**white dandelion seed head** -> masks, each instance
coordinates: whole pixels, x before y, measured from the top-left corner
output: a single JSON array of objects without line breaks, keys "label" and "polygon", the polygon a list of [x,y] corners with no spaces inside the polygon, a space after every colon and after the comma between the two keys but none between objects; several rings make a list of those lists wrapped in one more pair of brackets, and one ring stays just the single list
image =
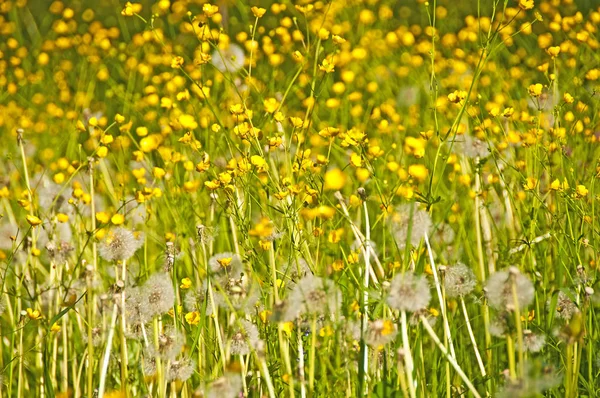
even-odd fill
[{"label": "white dandelion seed head", "polygon": [[244,66],[246,57],[243,48],[236,44],[232,43],[225,49],[220,48],[214,51],[211,57],[211,61],[214,67],[223,73],[230,73],[234,74],[241,70]]},{"label": "white dandelion seed head", "polygon": [[243,319],[239,321],[239,326],[234,328],[234,331],[230,338],[230,351],[232,355],[249,355],[253,349],[255,349],[259,340],[259,333],[255,324]]},{"label": "white dandelion seed head", "polygon": [[417,275],[409,271],[396,275],[391,282],[387,302],[390,307],[397,310],[411,312],[416,312],[427,307],[431,298],[430,286],[425,277]]},{"label": "white dandelion seed head", "polygon": [[[511,272],[505,270],[494,273],[489,278],[486,285],[486,296],[490,305],[496,309],[502,311],[514,309],[514,302],[511,277]],[[518,305],[521,310],[525,309],[533,302],[535,291],[533,284],[530,279],[526,276],[519,272],[514,272],[513,276],[516,287]]]},{"label": "white dandelion seed head", "polygon": [[172,282],[168,274],[159,272],[151,276],[141,288],[140,309],[142,314],[145,319],[150,319],[156,315],[161,315],[168,312],[173,306],[175,299],[175,295]]},{"label": "white dandelion seed head", "polygon": [[[416,248],[419,245],[425,234],[431,230],[433,224],[429,215],[426,211],[420,209],[414,204],[405,204],[397,207],[395,212],[391,218],[391,227],[396,243],[401,249],[406,247],[407,242]],[[414,208],[412,215],[410,210]]]},{"label": "white dandelion seed head", "polygon": [[463,297],[469,294],[473,291],[477,284],[475,276],[472,270],[463,263],[457,263],[456,265],[446,268],[444,280],[446,295],[451,298],[458,297]]},{"label": "white dandelion seed head", "polygon": [[296,284],[290,293],[283,316],[283,320],[292,321],[304,314],[324,314],[328,315],[336,313],[341,307],[342,297],[341,292],[333,281],[312,275],[307,275]]},{"label": "white dandelion seed head", "polygon": [[195,366],[195,362],[191,359],[187,358],[182,358],[182,359],[171,361],[167,373],[167,379],[169,382],[177,380],[183,382],[189,379],[193,375]]},{"label": "white dandelion seed head", "polygon": [[137,250],[143,245],[143,234],[136,234],[122,227],[117,227],[109,232],[99,246],[99,253],[101,257],[108,261],[125,261],[132,257]]}]

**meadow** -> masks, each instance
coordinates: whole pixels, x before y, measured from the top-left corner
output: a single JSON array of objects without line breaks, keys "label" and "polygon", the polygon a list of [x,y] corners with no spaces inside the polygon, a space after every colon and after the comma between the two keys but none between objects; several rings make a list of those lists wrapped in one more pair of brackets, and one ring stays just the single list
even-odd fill
[{"label": "meadow", "polygon": [[235,397],[600,397],[599,260],[600,96],[600,4],[590,0],[281,0],[161,0],[155,1],[3,0],[0,11],[0,398]]}]

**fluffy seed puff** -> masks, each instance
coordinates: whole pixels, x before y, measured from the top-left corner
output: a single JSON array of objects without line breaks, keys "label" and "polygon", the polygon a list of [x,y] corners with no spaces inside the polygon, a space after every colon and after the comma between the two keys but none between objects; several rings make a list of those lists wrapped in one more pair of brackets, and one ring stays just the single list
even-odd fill
[{"label": "fluffy seed puff", "polygon": [[422,276],[413,274],[415,273],[408,271],[401,274],[396,275],[390,284],[389,292],[387,302],[390,307],[397,310],[411,312],[416,312],[426,308],[430,301],[431,297],[430,286],[426,279]]},{"label": "fluffy seed puff", "polygon": [[259,340],[259,333],[257,327],[251,322],[241,319],[243,320],[239,320],[239,324],[234,328],[234,332],[230,338],[230,351],[231,355],[247,355],[256,347]]},{"label": "fluffy seed puff", "polygon": [[533,302],[535,290],[532,282],[515,267],[512,267],[508,270],[496,272],[489,277],[485,290],[488,301],[491,306],[499,311],[514,310],[515,306],[515,302],[513,294],[513,278],[516,289],[516,293],[519,309],[523,310]]},{"label": "fluffy seed puff", "polygon": [[312,275],[308,275],[297,282],[290,294],[285,306],[282,321],[293,321],[301,315],[318,313],[323,314],[329,314],[334,313],[340,309],[342,298],[340,290],[333,281]]},{"label": "fluffy seed puff", "polygon": [[476,279],[472,270],[464,264],[459,263],[451,267],[446,268],[444,276],[444,283],[446,294],[449,298],[459,297],[463,297],[471,293],[476,286]]},{"label": "fluffy seed puff", "polygon": [[208,263],[211,274],[216,280],[218,283],[225,284],[230,278],[239,279],[244,270],[243,264],[240,256],[234,253],[225,252],[214,255],[210,258]]},{"label": "fluffy seed puff", "polygon": [[426,211],[418,209],[414,204],[405,204],[396,208],[396,211],[391,218],[391,227],[396,243],[401,249],[405,248],[407,243],[415,247],[419,246],[420,243],[423,238],[425,233],[429,233],[433,225],[430,216]]},{"label": "fluffy seed puff", "polygon": [[125,261],[132,257],[137,250],[142,246],[144,241],[142,233],[135,233],[121,227],[117,227],[109,232],[99,246],[99,253],[101,257],[108,261]]},{"label": "fluffy seed puff", "polygon": [[181,359],[170,362],[169,367],[167,373],[167,379],[169,382],[177,380],[182,382],[187,380],[193,375],[195,367],[195,362],[188,358],[181,358]]},{"label": "fluffy seed puff", "polygon": [[140,289],[139,299],[140,301],[139,308],[144,319],[150,319],[156,315],[161,315],[169,311],[173,306],[175,299],[175,294],[172,282],[168,274],[159,272],[160,273],[153,274]]}]

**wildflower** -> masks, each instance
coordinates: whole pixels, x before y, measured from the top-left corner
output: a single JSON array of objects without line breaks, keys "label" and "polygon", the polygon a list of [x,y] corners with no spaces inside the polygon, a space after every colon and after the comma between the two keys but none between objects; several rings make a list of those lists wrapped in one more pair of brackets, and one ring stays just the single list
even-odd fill
[{"label": "wildflower", "polygon": [[563,101],[564,99],[565,103],[572,104],[574,102],[574,98],[571,94],[567,93],[564,93],[563,97]]},{"label": "wildflower", "polygon": [[535,84],[533,84],[528,87],[528,91],[531,96],[535,98],[540,97],[542,93],[543,87],[543,85],[539,83]]},{"label": "wildflower", "polygon": [[191,279],[186,277],[181,279],[181,283],[180,288],[183,289],[188,289],[192,286],[192,282]]},{"label": "wildflower", "polygon": [[243,320],[239,320],[240,327],[236,328],[230,339],[230,350],[232,355],[248,355],[257,345],[259,338],[259,333],[257,327],[251,322],[241,319]]},{"label": "wildflower", "polygon": [[405,247],[407,243],[417,247],[424,236],[424,234],[429,232],[432,226],[432,222],[428,213],[422,210],[415,208],[413,204],[408,204],[397,207],[395,213],[391,218],[392,230],[396,242],[401,250]]},{"label": "wildflower", "polygon": [[548,48],[547,47],[546,51],[552,58],[556,58],[560,53],[561,49],[560,46],[552,46]]},{"label": "wildflower", "polygon": [[35,310],[31,308],[27,308],[26,311],[26,315],[32,320],[38,320],[42,318],[43,318],[43,316],[39,310],[35,309]]},{"label": "wildflower", "polygon": [[253,14],[256,18],[261,18],[266,13],[266,9],[254,6],[250,8]]},{"label": "wildflower", "polygon": [[415,312],[426,308],[431,298],[430,288],[428,282],[423,276],[417,275],[409,271],[396,275],[391,282],[387,299],[387,303],[391,308],[402,311]]},{"label": "wildflower", "polygon": [[540,334],[536,334],[529,330],[523,330],[523,344],[526,351],[534,353],[538,352],[542,350],[545,344],[546,340],[545,336]]},{"label": "wildflower", "polygon": [[185,319],[188,324],[193,325],[197,325],[200,321],[200,313],[197,311],[192,311],[194,312],[189,312],[186,314],[185,315]]},{"label": "wildflower", "polygon": [[133,232],[121,227],[117,227],[108,233],[106,237],[100,244],[99,251],[101,257],[108,261],[125,261],[132,257],[137,250],[143,245],[143,237],[139,235],[137,237]]},{"label": "wildflower", "polygon": [[458,297],[463,297],[471,293],[474,289],[476,285],[476,280],[473,271],[463,263],[457,263],[456,265],[447,268],[445,272],[444,282],[446,294],[449,298]]},{"label": "wildflower", "polygon": [[319,66],[319,68],[320,70],[325,72],[326,73],[331,73],[335,70],[334,67],[335,66],[334,63],[326,58],[325,58]]},{"label": "wildflower", "polygon": [[124,217],[122,214],[116,213],[111,218],[111,223],[115,225],[120,225],[124,223]]},{"label": "wildflower", "polygon": [[142,312],[146,318],[151,318],[156,315],[160,315],[168,312],[173,306],[175,299],[175,295],[173,286],[168,274],[159,272],[152,275],[141,288],[140,293],[141,308]]},{"label": "wildflower", "polygon": [[325,173],[324,180],[324,190],[332,190],[336,191],[342,189],[346,184],[347,180],[347,176],[343,171],[338,168],[333,169],[329,170]]},{"label": "wildflower", "polygon": [[450,93],[447,97],[450,102],[458,104],[466,98],[468,94],[466,91],[456,90],[454,92]]},{"label": "wildflower", "polygon": [[518,3],[519,7],[523,10],[529,10],[533,8],[534,6],[534,0],[519,0]]},{"label": "wildflower", "polygon": [[516,298],[518,302],[519,309],[523,310],[533,302],[535,290],[532,282],[515,267],[511,267],[508,271],[500,271],[493,274],[489,277],[485,290],[488,301],[490,305],[498,310],[510,310],[514,309],[515,301],[513,297],[513,283],[515,284],[516,292]]},{"label": "wildflower", "polygon": [[183,382],[189,379],[192,375],[194,373],[195,363],[194,361],[188,358],[184,358],[177,360],[171,361],[167,373],[167,378],[168,382],[177,380]]},{"label": "wildflower", "polygon": [[303,314],[317,313],[324,314],[332,313],[341,308],[341,293],[333,281],[312,275],[308,275],[301,279],[294,287],[289,296],[287,304],[283,316],[283,320],[288,321],[294,320]]},{"label": "wildflower", "polygon": [[[555,310],[555,317],[556,317],[565,321],[569,321],[575,313],[580,312],[577,306],[565,292],[561,291],[558,293],[558,297]],[[550,306],[552,302],[548,301],[548,306]]]},{"label": "wildflower", "polygon": [[171,68],[177,69],[181,67],[183,65],[184,61],[183,57],[181,56],[174,56],[172,59],[171,64]]},{"label": "wildflower", "polygon": [[206,4],[203,5],[202,10],[205,15],[210,18],[211,17],[215,15],[219,10],[218,6],[206,3]]},{"label": "wildflower", "polygon": [[218,49],[213,52],[211,59],[213,66],[221,72],[224,73],[228,72],[233,74],[238,72],[244,67],[245,59],[245,55],[243,49],[239,46],[232,43],[225,49]]},{"label": "wildflower", "polygon": [[208,265],[211,273],[222,283],[226,283],[228,278],[238,278],[243,271],[243,264],[240,258],[237,254],[229,252],[226,252],[214,255],[209,259]]},{"label": "wildflower", "polygon": [[34,227],[39,225],[42,224],[42,220],[36,216],[28,214],[27,216],[26,214],[26,219],[29,224]]}]

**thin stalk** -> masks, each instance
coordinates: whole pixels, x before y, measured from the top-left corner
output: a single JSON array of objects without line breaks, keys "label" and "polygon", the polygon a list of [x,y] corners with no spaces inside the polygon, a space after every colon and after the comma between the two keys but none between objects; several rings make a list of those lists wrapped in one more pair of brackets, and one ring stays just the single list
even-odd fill
[{"label": "thin stalk", "polygon": [[116,302],[113,307],[111,322],[108,336],[101,370],[100,377],[100,381],[98,391],[98,398],[103,398],[104,394],[107,374],[111,351],[112,349],[112,343],[115,331],[118,313],[118,306]]},{"label": "thin stalk", "polygon": [[443,354],[450,363],[457,373],[461,378],[473,395],[477,398],[482,398],[478,392],[457,362],[448,352],[434,331],[429,324],[427,320],[424,316],[421,316],[422,324],[432,339]]},{"label": "thin stalk", "polygon": [[478,347],[472,328],[469,318],[466,305],[463,297],[461,295],[460,300],[462,309],[467,327],[468,332],[475,354],[482,376],[485,377],[486,375],[486,371]]},{"label": "thin stalk", "polygon": [[404,358],[406,366],[406,373],[409,387],[410,397],[415,398],[416,394],[415,383],[413,377],[413,370],[414,366],[408,338],[407,318],[406,311],[402,310],[401,313],[401,318],[402,340],[403,344]]}]

